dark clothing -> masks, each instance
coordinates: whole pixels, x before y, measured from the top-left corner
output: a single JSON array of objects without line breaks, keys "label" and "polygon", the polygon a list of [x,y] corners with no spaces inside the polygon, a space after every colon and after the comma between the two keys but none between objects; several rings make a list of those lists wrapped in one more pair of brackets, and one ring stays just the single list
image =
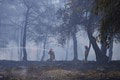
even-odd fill
[{"label": "dark clothing", "polygon": [[50,61],[54,61],[55,59],[55,55],[53,51],[51,49],[48,54],[50,55]]},{"label": "dark clothing", "polygon": [[86,47],[85,50],[85,61],[87,61],[89,50],[90,49]]}]

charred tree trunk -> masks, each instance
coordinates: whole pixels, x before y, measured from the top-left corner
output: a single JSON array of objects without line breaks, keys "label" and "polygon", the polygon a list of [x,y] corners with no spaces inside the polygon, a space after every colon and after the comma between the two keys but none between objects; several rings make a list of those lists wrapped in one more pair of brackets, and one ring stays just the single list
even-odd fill
[{"label": "charred tree trunk", "polygon": [[26,44],[27,31],[28,19],[29,12],[30,8],[27,8],[27,11],[25,17],[25,23],[23,33],[23,61],[27,61],[27,57]]},{"label": "charred tree trunk", "polygon": [[109,54],[109,63],[112,59],[113,53],[113,36],[110,41]]},{"label": "charred tree trunk", "polygon": [[107,43],[103,42],[101,44],[101,51],[105,56],[107,53],[107,49],[106,44]]},{"label": "charred tree trunk", "polygon": [[47,41],[47,36],[46,34],[43,46],[43,54],[41,60],[42,61],[44,61],[45,56],[45,52]]},{"label": "charred tree trunk", "polygon": [[87,31],[88,37],[92,45],[96,55],[96,61],[100,63],[107,62],[108,62],[108,57],[104,54],[102,52],[99,48],[96,42],[96,40],[93,36],[91,30],[90,31],[89,27],[87,27]]},{"label": "charred tree trunk", "polygon": [[73,44],[74,57],[73,59],[74,61],[78,61],[78,57],[77,44],[77,39],[76,34],[76,30],[74,30],[72,34]]},{"label": "charred tree trunk", "polygon": [[91,42],[89,41],[88,53],[89,54],[91,46]]},{"label": "charred tree trunk", "polygon": [[26,46],[26,28],[24,29],[23,42],[23,61],[27,61],[27,57]]},{"label": "charred tree trunk", "polygon": [[105,34],[102,36],[101,45],[101,50],[104,55],[108,54],[107,53],[107,41],[106,43],[107,36],[107,32],[105,32],[101,34]]},{"label": "charred tree trunk", "polygon": [[23,27],[19,28],[19,33],[18,46],[18,58],[21,62],[22,58],[22,46],[23,48],[22,44],[22,40],[23,36],[22,28]]},{"label": "charred tree trunk", "polygon": [[22,61],[22,56],[23,52],[22,48],[23,50],[23,28],[21,28],[20,35],[20,49],[19,47],[20,51],[20,61]]},{"label": "charred tree trunk", "polygon": [[[92,22],[94,19],[94,15],[92,14],[90,14],[90,16],[86,26],[87,33],[89,40],[90,41],[95,52],[96,57],[96,61],[99,63],[104,63],[108,62],[108,57],[106,55],[105,53],[104,55],[98,46],[96,40],[93,36],[92,33],[93,35],[92,28]],[[86,17],[87,19],[87,14]]]},{"label": "charred tree trunk", "polygon": [[65,60],[68,60],[69,48],[69,40],[67,40],[66,51],[66,55]]},{"label": "charred tree trunk", "polygon": [[91,46],[91,42],[89,40],[89,46],[85,46],[85,55],[84,53],[85,57],[85,61],[88,61],[88,57],[90,50]]},{"label": "charred tree trunk", "polygon": [[39,62],[40,60],[40,53],[41,49],[40,44],[39,42],[38,45],[36,46],[38,46],[37,50],[37,54],[36,57]]},{"label": "charred tree trunk", "polygon": [[107,61],[107,56],[103,55],[96,42],[96,40],[89,31],[91,30],[89,30],[87,31],[89,39],[92,45],[96,55],[96,61],[100,63],[106,61]]}]

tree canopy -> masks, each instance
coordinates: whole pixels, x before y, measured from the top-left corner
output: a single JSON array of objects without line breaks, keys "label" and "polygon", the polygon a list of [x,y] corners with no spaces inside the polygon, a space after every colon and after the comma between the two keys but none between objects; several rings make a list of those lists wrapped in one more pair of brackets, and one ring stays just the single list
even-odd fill
[{"label": "tree canopy", "polygon": [[[101,39],[105,39],[105,41],[109,41],[111,37],[112,36],[113,36],[118,40],[120,40],[120,15],[119,17],[120,11],[120,0],[95,0],[95,6],[93,7],[94,13],[98,15],[99,17],[100,15],[100,22],[99,20],[100,24],[101,28],[100,26]],[[106,40],[104,36],[106,35],[107,34]]]}]

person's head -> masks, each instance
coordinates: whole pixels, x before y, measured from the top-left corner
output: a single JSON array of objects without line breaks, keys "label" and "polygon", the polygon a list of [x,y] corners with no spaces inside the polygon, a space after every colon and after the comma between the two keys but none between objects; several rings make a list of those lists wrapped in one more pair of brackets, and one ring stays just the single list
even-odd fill
[{"label": "person's head", "polygon": [[52,47],[50,50],[51,51],[53,51]]},{"label": "person's head", "polygon": [[88,49],[88,46],[85,46],[85,49]]}]

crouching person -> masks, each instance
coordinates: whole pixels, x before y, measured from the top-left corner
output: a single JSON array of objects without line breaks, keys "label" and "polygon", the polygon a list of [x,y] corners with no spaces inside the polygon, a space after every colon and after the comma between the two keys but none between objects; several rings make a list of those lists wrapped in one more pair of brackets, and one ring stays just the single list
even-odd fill
[{"label": "crouching person", "polygon": [[55,61],[55,55],[53,49],[50,49],[48,53],[50,56],[50,57],[49,61],[51,62]]}]

